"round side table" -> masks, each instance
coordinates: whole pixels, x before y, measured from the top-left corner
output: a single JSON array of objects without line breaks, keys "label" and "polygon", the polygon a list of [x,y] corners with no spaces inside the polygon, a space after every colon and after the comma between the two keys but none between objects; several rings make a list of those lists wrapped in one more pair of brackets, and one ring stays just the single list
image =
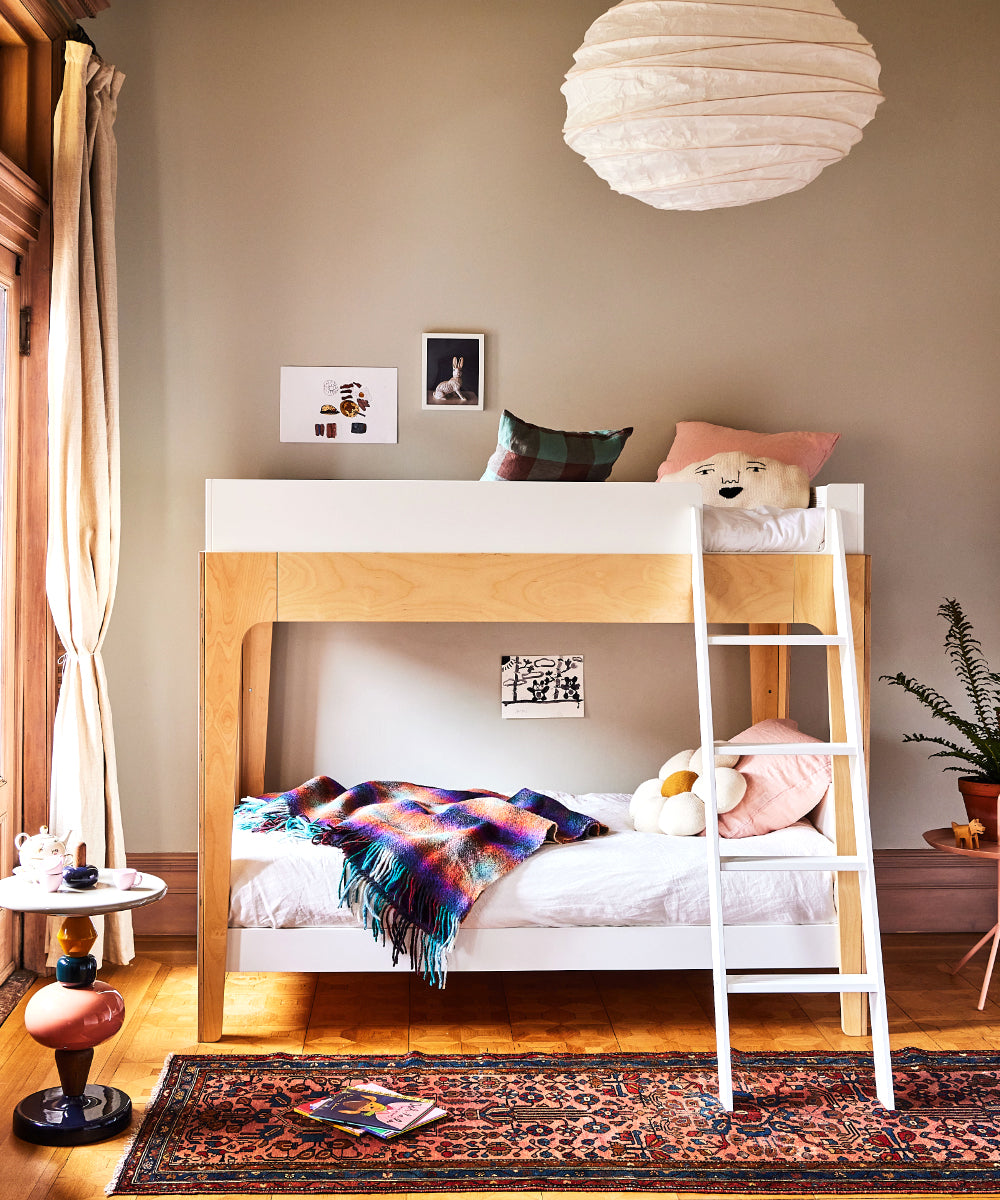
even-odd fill
[{"label": "round side table", "polygon": [[161,899],[168,889],[163,879],[144,872],[140,884],[126,891],[115,887],[109,870],[100,870],[95,886],[77,891],[63,883],[58,891],[48,892],[38,883],[16,875],[0,879],[0,907],[14,911],[64,916],[58,939],[64,952],[56,967],[56,981],[34,993],[25,1011],[25,1026],[33,1038],[54,1051],[61,1085],[25,1096],[13,1109],[13,1133],[27,1142],[52,1146],[72,1146],[96,1142],[113,1136],[131,1124],[132,1107],[129,1096],[115,1087],[87,1082],[94,1048],[118,1031],[124,1019],[124,1001],[116,990],[96,979],[96,959],[89,953],[97,935],[90,917],[143,906]]},{"label": "round side table", "polygon": [[993,939],[977,1008],[983,1011],[1000,943],[1000,844],[980,838],[978,849],[970,849],[956,846],[953,830],[949,827],[926,831],[923,835],[925,841],[936,849],[949,853],[984,859],[991,859],[997,863],[998,875],[998,921],[963,957],[952,970],[951,974],[955,974],[988,942]]}]

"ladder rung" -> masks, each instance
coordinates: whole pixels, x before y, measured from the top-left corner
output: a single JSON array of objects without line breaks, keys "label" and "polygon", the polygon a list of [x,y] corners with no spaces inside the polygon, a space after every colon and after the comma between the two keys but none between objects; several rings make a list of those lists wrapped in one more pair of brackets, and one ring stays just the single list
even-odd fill
[{"label": "ladder rung", "polygon": [[785,974],[762,974],[726,975],[727,990],[731,993],[810,993],[871,992],[877,990],[878,985],[874,977],[867,974],[828,974],[789,973]]},{"label": "ladder rung", "polygon": [[736,753],[740,755],[783,755],[787,754],[804,755],[833,755],[856,756],[859,748],[851,743],[810,742],[790,743],[773,743],[757,744],[717,741],[715,745],[717,751]]},{"label": "ladder rung", "polygon": [[707,640],[709,645],[753,646],[846,646],[846,638],[839,635],[804,634],[806,635],[710,635]]},{"label": "ladder rung", "polygon": [[720,856],[720,869],[724,871],[765,871],[788,870],[825,871],[865,871],[868,866],[867,861],[859,856],[837,855],[819,855],[815,856],[780,856],[772,857],[758,856]]}]

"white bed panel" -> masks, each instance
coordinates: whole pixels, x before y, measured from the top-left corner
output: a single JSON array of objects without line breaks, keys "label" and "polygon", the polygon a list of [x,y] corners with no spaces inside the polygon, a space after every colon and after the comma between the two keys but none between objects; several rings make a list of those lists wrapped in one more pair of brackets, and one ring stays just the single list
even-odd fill
[{"label": "white bed panel", "polygon": [[520,553],[686,553],[690,546],[690,506],[701,502],[700,488],[694,484],[436,481],[430,480],[210,480],[206,484],[206,549],[210,551],[244,551],[448,553],[455,552]]},{"label": "white bed panel", "polygon": [[[710,930],[708,926],[533,929],[462,929],[450,960],[449,971],[621,970],[711,969],[712,961]],[[229,929],[226,970],[243,972],[300,971],[373,972],[409,971],[409,961],[404,957],[394,969],[389,951],[360,928],[316,928],[298,929]],[[809,926],[738,926],[725,929],[727,966],[733,970],[830,968],[839,962],[838,931],[835,923]]]},{"label": "white bed panel", "polygon": [[835,508],[840,512],[845,553],[850,554],[864,554],[864,489],[862,484],[830,484],[815,488],[817,506],[824,508]]},{"label": "white bed panel", "polygon": [[[213,479],[206,480],[206,551],[232,551],[451,553],[688,553],[690,546],[690,506],[702,504],[699,486],[688,483],[612,483],[439,481],[435,480],[289,480]],[[861,485],[830,485],[817,489],[817,505],[841,508],[847,553],[863,551],[863,505]]]}]

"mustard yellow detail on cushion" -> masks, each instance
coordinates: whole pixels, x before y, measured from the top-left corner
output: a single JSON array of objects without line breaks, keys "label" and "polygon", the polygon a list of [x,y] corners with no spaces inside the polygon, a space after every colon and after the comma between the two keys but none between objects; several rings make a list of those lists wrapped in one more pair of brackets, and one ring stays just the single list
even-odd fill
[{"label": "mustard yellow detail on cushion", "polygon": [[661,787],[661,794],[665,797],[671,797],[678,794],[691,791],[698,777],[697,773],[689,770],[681,770],[673,773],[663,780]]}]

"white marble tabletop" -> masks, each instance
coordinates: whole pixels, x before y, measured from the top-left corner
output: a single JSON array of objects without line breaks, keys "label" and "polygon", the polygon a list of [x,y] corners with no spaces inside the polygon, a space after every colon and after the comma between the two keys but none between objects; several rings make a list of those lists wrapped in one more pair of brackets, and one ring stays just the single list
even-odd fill
[{"label": "white marble tabletop", "polygon": [[167,886],[163,879],[143,871],[141,883],[128,890],[119,889],[113,884],[111,870],[100,869],[96,885],[86,889],[74,889],[63,883],[57,891],[49,892],[40,883],[17,874],[0,879],[0,907],[14,911],[72,916],[92,916],[139,907],[160,900],[167,893]]}]

